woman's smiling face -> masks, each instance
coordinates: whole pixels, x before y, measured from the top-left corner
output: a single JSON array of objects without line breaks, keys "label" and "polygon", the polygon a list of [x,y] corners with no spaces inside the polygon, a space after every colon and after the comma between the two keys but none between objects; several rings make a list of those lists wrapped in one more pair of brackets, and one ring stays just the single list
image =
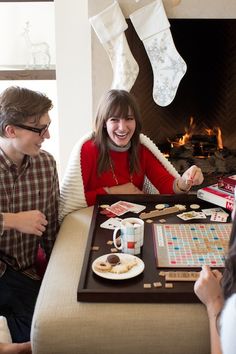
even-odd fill
[{"label": "woman's smiling face", "polygon": [[106,121],[106,125],[107,133],[110,139],[114,144],[118,146],[123,147],[127,145],[131,139],[134,133],[136,126],[136,122],[134,116],[129,108],[128,115],[125,117],[121,117],[117,114],[116,116],[116,113]]}]

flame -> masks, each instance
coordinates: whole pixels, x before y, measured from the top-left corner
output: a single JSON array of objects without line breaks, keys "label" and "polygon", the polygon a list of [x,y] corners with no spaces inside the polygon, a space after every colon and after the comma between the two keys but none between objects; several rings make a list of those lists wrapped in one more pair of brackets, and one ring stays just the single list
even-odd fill
[{"label": "flame", "polygon": [[[196,129],[196,122],[195,124],[194,119],[191,115],[190,120],[189,127],[185,127],[185,134],[177,140],[175,141],[170,141],[169,139],[167,140],[171,143],[172,147],[177,147],[182,146],[188,143],[193,135]],[[211,135],[215,135],[217,140],[217,148],[218,150],[223,149],[223,142],[221,130],[219,127],[215,127],[212,129],[207,127],[204,129],[204,133],[210,136]]]},{"label": "flame", "polygon": [[179,139],[178,144],[181,145],[185,145],[190,139],[191,135],[187,133],[185,133],[185,135],[181,138]]},{"label": "flame", "polygon": [[207,128],[205,128],[205,131],[207,135],[214,135],[213,129]]},{"label": "flame", "polygon": [[217,129],[216,138],[217,136],[217,141],[218,149],[223,149],[223,142],[221,129],[219,127],[215,128]]},{"label": "flame", "polygon": [[215,135],[217,140],[217,148],[218,150],[223,149],[223,144],[222,133],[220,127],[214,127],[213,129],[207,128],[206,127],[205,131],[207,134],[208,135]]},{"label": "flame", "polygon": [[193,134],[194,128],[195,130],[196,124],[194,123],[194,119],[191,115],[190,119],[189,128],[185,127],[185,134],[180,138],[176,141],[175,142],[171,141],[171,144],[176,147],[185,145],[191,138]]}]

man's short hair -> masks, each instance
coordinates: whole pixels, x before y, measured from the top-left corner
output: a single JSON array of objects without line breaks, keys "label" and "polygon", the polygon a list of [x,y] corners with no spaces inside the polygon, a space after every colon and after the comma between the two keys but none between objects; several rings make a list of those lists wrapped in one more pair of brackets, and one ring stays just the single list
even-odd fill
[{"label": "man's short hair", "polygon": [[23,88],[16,86],[11,86],[2,92],[0,96],[0,136],[4,136],[5,126],[12,124],[23,124],[31,119],[33,123],[38,123],[41,117],[46,113],[53,107],[52,102],[45,94],[25,88]]}]

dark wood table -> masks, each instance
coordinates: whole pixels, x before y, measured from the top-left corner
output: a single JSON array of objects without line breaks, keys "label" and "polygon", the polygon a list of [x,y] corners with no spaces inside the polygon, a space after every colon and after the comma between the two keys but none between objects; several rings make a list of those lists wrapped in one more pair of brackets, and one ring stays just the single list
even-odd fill
[{"label": "dark wood table", "polygon": [[[194,282],[175,282],[173,289],[168,289],[163,286],[159,289],[152,286],[149,290],[143,287],[144,283],[162,282],[164,285],[164,277],[159,275],[160,270],[167,271],[171,269],[157,269],[154,249],[152,224],[145,223],[144,243],[141,254],[138,256],[145,262],[145,269],[141,274],[133,278],[124,280],[110,280],[97,276],[92,270],[92,264],[95,259],[105,254],[111,253],[110,249],[114,246],[107,245],[107,241],[112,239],[113,230],[103,229],[99,225],[108,218],[100,213],[101,209],[99,205],[106,204],[110,205],[120,200],[124,200],[135,203],[146,205],[145,213],[155,209],[155,205],[159,203],[165,203],[171,206],[178,204],[182,204],[186,205],[186,211],[190,210],[190,204],[199,204],[201,208],[212,208],[217,206],[199,199],[194,194],[182,195],[104,195],[98,197],[93,213],[84,259],[83,266],[77,292],[77,300],[89,302],[140,302],[151,303],[155,302],[164,303],[186,303],[199,302],[193,290]],[[192,223],[193,221],[183,221],[176,216],[179,212],[161,217],[152,218],[155,223],[159,223],[159,219],[166,219],[166,223]],[[209,218],[203,219],[193,219],[195,223],[212,223]],[[133,217],[138,217],[138,214],[126,213],[120,218]],[[93,246],[98,246],[99,250],[94,252],[91,248]],[[183,270],[200,271],[197,268],[191,269],[182,269]]]}]

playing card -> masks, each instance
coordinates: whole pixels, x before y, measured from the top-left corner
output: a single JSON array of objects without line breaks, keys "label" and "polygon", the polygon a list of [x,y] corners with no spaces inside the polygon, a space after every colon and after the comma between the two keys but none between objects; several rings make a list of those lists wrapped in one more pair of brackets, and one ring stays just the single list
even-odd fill
[{"label": "playing card", "polygon": [[192,218],[199,219],[206,219],[206,215],[202,212],[195,212],[195,216]]},{"label": "playing card", "polygon": [[101,209],[100,214],[105,215],[109,218],[114,217],[117,215],[113,213],[108,210],[102,210]]},{"label": "playing card", "polygon": [[190,212],[186,212],[181,214],[177,214],[177,216],[181,219],[185,221],[190,220],[194,218],[196,212],[194,211],[188,211]]},{"label": "playing card", "polygon": [[116,202],[118,203],[113,204],[109,207],[105,210],[107,210],[118,216],[122,215],[129,211],[127,207],[126,207],[119,203],[121,202]]},{"label": "playing card", "polygon": [[190,211],[188,212],[187,212],[180,214],[177,215],[179,218],[185,221],[193,219],[205,219],[206,217],[206,215],[202,212]]},{"label": "playing card", "polygon": [[109,218],[109,219],[102,223],[100,226],[102,228],[114,230],[116,227],[120,226],[120,222],[123,220],[119,218]]},{"label": "playing card", "polygon": [[215,207],[215,208],[202,209],[202,212],[207,216],[211,216],[213,213],[218,212],[222,212],[228,215],[223,209],[219,207]]},{"label": "playing card", "polygon": [[111,205],[114,206],[118,205],[123,207],[127,209],[129,209],[133,207],[133,203],[132,203],[125,201],[119,201]]},{"label": "playing card", "polygon": [[134,203],[123,201],[118,201],[106,209],[107,210],[111,211],[113,213],[118,216],[122,215],[127,212],[139,213],[145,209],[146,207],[146,206]]},{"label": "playing card", "polygon": [[139,204],[134,203],[130,203],[132,206],[129,211],[135,213],[139,213],[145,209],[146,207],[146,206]]},{"label": "playing card", "polygon": [[226,222],[228,217],[228,214],[224,212],[215,212],[213,213],[212,214],[210,220],[213,221],[222,222]]}]

